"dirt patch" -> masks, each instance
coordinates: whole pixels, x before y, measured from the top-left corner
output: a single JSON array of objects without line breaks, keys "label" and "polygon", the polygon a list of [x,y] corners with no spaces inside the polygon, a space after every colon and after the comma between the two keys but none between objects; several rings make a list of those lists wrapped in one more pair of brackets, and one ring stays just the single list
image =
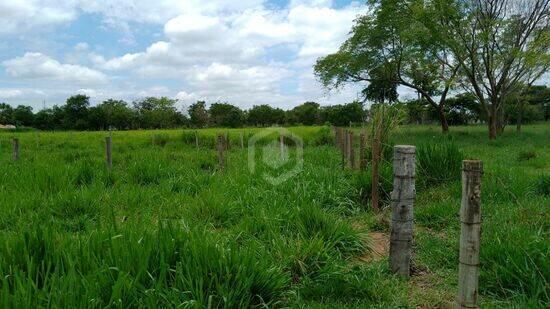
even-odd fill
[{"label": "dirt patch", "polygon": [[368,235],[369,236],[366,242],[366,246],[370,248],[369,252],[364,255],[360,257],[360,260],[364,262],[378,261],[387,257],[389,252],[389,237],[387,234],[379,232],[369,232]]}]

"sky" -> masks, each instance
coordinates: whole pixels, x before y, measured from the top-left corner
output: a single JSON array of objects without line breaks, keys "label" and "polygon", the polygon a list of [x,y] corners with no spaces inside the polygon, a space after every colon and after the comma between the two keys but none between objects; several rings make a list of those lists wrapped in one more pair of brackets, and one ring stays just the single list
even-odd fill
[{"label": "sky", "polygon": [[1,0],[0,8],[0,101],[16,106],[20,104],[30,105],[36,110],[56,104],[63,104],[68,96],[78,93],[89,95],[93,104],[112,98],[130,101],[149,96],[166,96],[177,99],[182,109],[198,100],[212,102],[228,102],[243,108],[266,104],[287,109],[307,101],[314,101],[324,105],[351,102],[359,97],[359,86],[350,86],[337,92],[327,92],[315,78],[312,66],[318,58],[336,51],[347,36],[356,17],[367,10],[364,1],[334,0],[241,0],[237,1],[221,0]]}]

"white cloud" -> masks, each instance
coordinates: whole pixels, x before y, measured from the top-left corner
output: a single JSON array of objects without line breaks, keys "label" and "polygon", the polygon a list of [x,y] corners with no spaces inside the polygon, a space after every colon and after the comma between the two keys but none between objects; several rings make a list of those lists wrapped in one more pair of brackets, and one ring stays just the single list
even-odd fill
[{"label": "white cloud", "polygon": [[24,79],[40,79],[60,81],[71,82],[85,84],[98,84],[106,82],[107,78],[103,73],[83,66],[70,64],[62,64],[56,60],[40,53],[25,53],[24,56],[15,58],[2,62],[3,66],[6,68],[6,72],[13,77]]}]

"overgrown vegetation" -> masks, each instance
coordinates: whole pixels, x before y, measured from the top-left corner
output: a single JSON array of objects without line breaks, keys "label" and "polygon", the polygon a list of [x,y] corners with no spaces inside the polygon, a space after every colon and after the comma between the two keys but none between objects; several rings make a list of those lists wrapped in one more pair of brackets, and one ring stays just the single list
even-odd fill
[{"label": "overgrown vegetation", "polygon": [[[446,139],[434,135],[436,127],[404,126],[391,137],[387,144],[417,144],[418,182],[428,179],[430,185],[418,186],[415,207],[416,233],[413,265],[418,270],[410,281],[399,280],[388,272],[386,256],[377,258],[373,251],[373,232],[388,233],[389,217],[387,194],[391,189],[391,161],[381,165],[381,213],[375,214],[369,209],[370,171],[342,170],[340,157],[329,136],[334,137],[325,127],[290,127],[291,132],[304,139],[304,168],[300,174],[275,187],[265,181],[262,173],[271,170],[266,167],[251,175],[247,167],[247,149],[240,149],[241,131],[246,142],[261,129],[229,130],[212,129],[192,131],[177,130],[112,132],[114,170],[107,172],[104,161],[104,133],[0,133],[0,302],[8,307],[179,307],[426,307],[443,306],[453,301],[456,294],[460,195],[459,158],[480,158],[485,167],[482,189],[483,222],[481,256],[480,301],[483,307],[545,307],[549,301],[549,214],[550,133],[548,125],[525,126],[522,136],[507,131],[497,143],[484,141],[485,129],[481,127],[452,128]],[[227,169],[216,169],[215,135],[227,132],[233,144],[227,154]],[[21,142],[20,162],[11,161],[11,138],[17,136]],[[536,151],[537,157],[519,162],[516,155],[525,149]],[[199,137],[199,150],[195,145],[195,132]],[[293,155],[296,148],[290,145],[287,150]]]}]

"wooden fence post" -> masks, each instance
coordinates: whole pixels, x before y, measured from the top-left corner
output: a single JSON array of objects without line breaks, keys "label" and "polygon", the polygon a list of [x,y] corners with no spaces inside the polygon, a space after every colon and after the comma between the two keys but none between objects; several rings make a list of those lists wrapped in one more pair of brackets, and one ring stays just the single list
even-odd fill
[{"label": "wooden fence post", "polygon": [[196,149],[199,149],[199,141],[198,132],[195,131],[195,141]]},{"label": "wooden fence post", "polygon": [[285,151],[284,138],[284,134],[280,133],[279,136],[280,152],[281,160],[284,160],[285,156]]},{"label": "wooden fence post", "polygon": [[341,153],[344,153],[344,131],[340,126],[338,129],[339,141],[338,146],[340,150]]},{"label": "wooden fence post", "polygon": [[348,140],[347,135],[348,137],[348,132],[347,130],[343,130],[342,133],[342,152],[341,150],[342,156],[342,168],[344,169],[346,168],[347,160],[347,156]]},{"label": "wooden fence post", "polygon": [[14,161],[18,161],[19,159],[19,139],[17,138],[13,138],[13,159]]},{"label": "wooden fence post", "polygon": [[230,142],[228,133],[225,133],[224,137],[225,145],[225,150],[230,150]]},{"label": "wooden fence post", "polygon": [[390,242],[390,268],[393,273],[406,277],[410,277],[410,267],[412,250],[413,232],[414,223],[413,218],[413,205],[415,197],[415,146],[402,145],[394,146],[393,173],[393,191],[391,192],[392,216]]},{"label": "wooden fence post", "polygon": [[462,163],[462,196],[460,214],[461,225],[458,284],[457,308],[477,308],[479,265],[479,256],[481,225],[481,180],[483,172],[483,166],[481,161],[471,160],[464,160]]},{"label": "wooden fence post", "polygon": [[374,133],[372,147],[372,152],[371,175],[371,201],[374,212],[379,210],[379,196],[378,192],[379,180],[379,172],[380,150],[380,141],[379,136],[376,131]]},{"label": "wooden fence post", "polygon": [[350,129],[348,136],[348,166],[350,169],[354,169],[355,162],[354,141],[354,134]]},{"label": "wooden fence post", "polygon": [[361,170],[365,170],[366,168],[367,163],[366,154],[366,136],[364,132],[361,132],[360,137],[359,156],[359,169]]},{"label": "wooden fence post", "polygon": [[112,140],[111,136],[109,136],[105,138],[106,146],[106,164],[108,169],[112,169]]},{"label": "wooden fence post", "polygon": [[244,149],[244,135],[242,131],[240,133],[240,141],[241,149]]},{"label": "wooden fence post", "polygon": [[222,134],[218,134],[217,140],[218,160],[219,166],[222,170],[225,167],[224,150],[226,146],[225,147],[224,137]]}]

